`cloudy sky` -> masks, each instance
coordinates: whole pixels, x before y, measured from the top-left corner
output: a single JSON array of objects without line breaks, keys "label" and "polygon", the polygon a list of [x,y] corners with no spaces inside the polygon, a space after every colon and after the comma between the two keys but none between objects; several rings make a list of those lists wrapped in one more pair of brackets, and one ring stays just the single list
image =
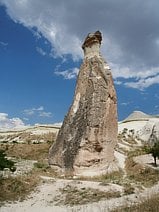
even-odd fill
[{"label": "cloudy sky", "polygon": [[118,108],[119,120],[123,119],[130,113],[135,110],[141,110],[144,112],[152,114],[159,114],[159,11],[159,0],[108,0],[67,0],[0,0],[0,127],[7,126],[12,127],[22,125],[40,123],[54,123],[62,121],[72,101],[77,74],[83,57],[81,46],[84,39],[89,32],[100,30],[103,35],[103,42],[101,48],[101,52],[111,68],[118,97]]}]

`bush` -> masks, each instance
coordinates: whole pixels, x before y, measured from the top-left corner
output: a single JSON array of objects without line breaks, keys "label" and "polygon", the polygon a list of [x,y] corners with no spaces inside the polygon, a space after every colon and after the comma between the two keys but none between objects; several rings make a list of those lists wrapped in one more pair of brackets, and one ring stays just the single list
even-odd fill
[{"label": "bush", "polygon": [[157,166],[157,162],[156,159],[158,158],[159,160],[159,140],[157,140],[154,144],[153,146],[149,146],[145,147],[145,149],[146,153],[150,154],[150,152],[153,158],[154,158],[154,162],[155,166]]},{"label": "bush", "polygon": [[39,182],[39,177],[35,175],[26,175],[28,176],[18,177],[14,177],[16,178],[10,177],[6,179],[0,179],[0,208],[3,203],[3,202],[10,201],[16,201],[20,200],[20,201],[24,200],[27,196],[35,187]]},{"label": "bush", "polygon": [[12,171],[15,171],[15,167],[14,166],[15,162],[12,161],[7,159],[6,156],[5,150],[0,150],[0,170],[3,170],[4,168],[8,168]]},{"label": "bush", "polygon": [[136,183],[139,182],[141,186],[142,185],[146,187],[148,187],[152,186],[158,182],[159,180],[159,170],[155,170],[155,169],[149,167],[145,167],[140,164],[136,163],[133,159],[132,157],[128,157],[125,162],[125,166],[128,178]]}]

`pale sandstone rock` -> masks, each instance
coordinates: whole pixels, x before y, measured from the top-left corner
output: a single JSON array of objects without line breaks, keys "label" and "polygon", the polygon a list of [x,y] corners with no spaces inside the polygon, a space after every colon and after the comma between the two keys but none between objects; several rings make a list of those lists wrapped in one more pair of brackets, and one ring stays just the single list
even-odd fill
[{"label": "pale sandstone rock", "polygon": [[105,62],[100,53],[100,46],[102,38],[101,34],[99,31],[89,34],[86,38],[82,47],[84,51],[84,60],[79,72],[75,92],[74,99],[72,104],[60,130],[56,141],[50,149],[49,154],[49,164],[59,168],[60,171],[64,171],[65,174],[91,176],[104,174],[118,169],[114,155],[114,148],[117,142],[117,135],[118,131],[117,126],[117,100],[112,77],[108,64]]}]

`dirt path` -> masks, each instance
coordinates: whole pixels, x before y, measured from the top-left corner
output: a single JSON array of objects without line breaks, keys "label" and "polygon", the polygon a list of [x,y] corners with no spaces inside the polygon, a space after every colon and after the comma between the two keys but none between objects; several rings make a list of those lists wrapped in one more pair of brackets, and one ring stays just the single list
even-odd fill
[{"label": "dirt path", "polygon": [[157,167],[154,166],[154,160],[151,154],[144,154],[146,155],[142,155],[134,157],[134,160],[135,162],[143,165],[146,166],[156,169],[159,169],[159,159],[155,160],[157,161]]},{"label": "dirt path", "polygon": [[64,205],[57,206],[55,200],[54,202],[54,198],[58,195],[61,195],[59,191],[60,188],[63,188],[68,185],[75,186],[79,187],[77,188],[83,187],[99,189],[102,191],[106,191],[111,190],[121,191],[121,186],[117,185],[114,184],[110,185],[101,186],[99,182],[84,181],[68,180],[48,178],[43,178],[44,181],[42,185],[38,186],[36,191],[30,195],[27,199],[22,202],[17,202],[9,204],[8,203],[2,207],[0,209],[1,212],[102,212],[111,211],[111,210],[120,206],[127,205],[135,203],[139,203],[140,201],[145,199],[156,193],[159,193],[159,183],[156,185],[148,189],[146,189],[141,193],[124,196],[117,198],[113,198],[109,200],[104,200],[97,202],[91,203],[93,202],[83,205],[79,205],[71,207],[69,206],[62,206]]}]

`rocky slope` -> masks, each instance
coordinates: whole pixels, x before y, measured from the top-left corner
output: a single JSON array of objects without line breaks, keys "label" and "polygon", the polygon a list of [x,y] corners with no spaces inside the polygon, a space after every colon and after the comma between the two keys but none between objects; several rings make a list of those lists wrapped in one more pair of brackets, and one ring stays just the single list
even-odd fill
[{"label": "rocky slope", "polygon": [[50,141],[57,136],[57,134],[61,126],[59,125],[37,125],[35,126],[30,126],[20,129],[13,129],[7,130],[9,129],[4,130],[0,130],[0,143],[40,143]]},{"label": "rocky slope", "polygon": [[133,134],[136,139],[142,141],[143,143],[147,142],[152,143],[159,139],[159,116],[155,115],[154,116],[146,114],[140,111],[134,111],[133,113],[128,116],[128,118],[127,118],[118,124],[118,128],[119,134]]}]

